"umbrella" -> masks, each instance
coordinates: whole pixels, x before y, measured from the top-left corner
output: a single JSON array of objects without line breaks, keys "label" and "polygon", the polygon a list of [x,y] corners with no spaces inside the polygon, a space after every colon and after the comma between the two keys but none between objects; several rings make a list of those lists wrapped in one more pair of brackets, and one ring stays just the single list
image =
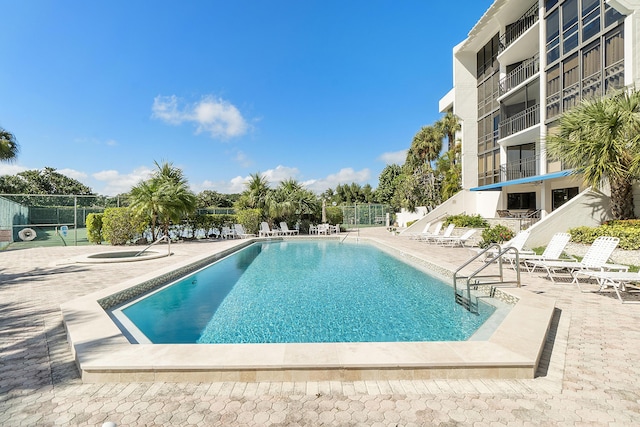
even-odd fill
[{"label": "umbrella", "polygon": [[326,200],[323,199],[322,204],[322,223],[326,223],[327,222],[326,211]]}]

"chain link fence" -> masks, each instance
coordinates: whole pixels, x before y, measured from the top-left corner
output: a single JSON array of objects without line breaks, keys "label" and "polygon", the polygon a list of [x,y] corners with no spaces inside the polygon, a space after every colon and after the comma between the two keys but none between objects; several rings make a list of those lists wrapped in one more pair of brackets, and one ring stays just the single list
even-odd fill
[{"label": "chain link fence", "polygon": [[60,246],[89,244],[86,231],[86,216],[91,213],[102,213],[106,207],[118,205],[118,199],[101,196],[73,195],[52,195],[0,194],[0,249],[19,249],[40,246]]}]

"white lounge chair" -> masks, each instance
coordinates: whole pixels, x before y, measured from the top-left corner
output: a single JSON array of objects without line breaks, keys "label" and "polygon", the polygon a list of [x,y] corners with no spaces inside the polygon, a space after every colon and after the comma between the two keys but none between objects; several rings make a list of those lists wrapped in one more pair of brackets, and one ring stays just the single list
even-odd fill
[{"label": "white lounge chair", "polygon": [[589,248],[581,261],[533,261],[532,266],[543,268],[547,272],[547,276],[551,281],[555,283],[553,276],[561,271],[567,271],[572,277],[572,283],[578,283],[578,276],[584,272],[603,271],[609,270],[616,271],[628,271],[628,266],[624,265],[607,263],[610,257],[619,242],[619,238],[607,236],[601,236],[596,239]]},{"label": "white lounge chair", "polygon": [[[571,237],[570,233],[555,233],[552,237],[542,254],[539,255],[523,253],[525,254],[519,254],[519,261],[524,264],[530,274],[534,268],[534,262],[539,261],[577,261],[573,258],[561,259],[562,254]],[[509,258],[513,258],[512,262],[512,266],[516,258],[513,254],[505,254],[505,257]]]},{"label": "white lounge chair", "polygon": [[429,229],[431,226],[432,222],[427,222],[424,227],[422,231],[423,232],[417,232],[409,233],[409,238],[413,240],[420,239],[421,236],[425,234],[429,234]]},{"label": "white lounge chair", "polygon": [[464,247],[466,242],[474,235],[477,230],[475,229],[469,229],[464,233],[460,236],[455,236],[446,237],[439,238],[437,242],[445,246],[458,246]]},{"label": "white lounge chair", "polygon": [[259,237],[263,237],[276,236],[279,234],[279,230],[272,230],[267,222],[261,222],[260,227],[259,233]]},{"label": "white lounge chair", "polygon": [[[629,291],[628,286],[634,283],[636,284],[640,283],[640,272],[614,271],[583,271],[581,274],[591,278],[596,279],[599,285],[599,289],[598,292],[603,292],[608,286],[612,286],[620,302],[623,303],[640,304],[640,299],[632,301],[624,301],[620,292],[621,291]],[[637,288],[637,285],[633,287]],[[580,287],[579,282],[578,285]]]},{"label": "white lounge chair", "polygon": [[257,235],[250,233],[246,233],[246,232],[242,224],[235,224],[234,227],[237,236],[243,239],[246,238],[250,237],[254,237]]},{"label": "white lounge chair", "polygon": [[222,229],[221,235],[223,239],[232,239],[237,237],[237,235],[234,229],[230,227],[226,226],[223,226]]},{"label": "white lounge chair", "polygon": [[439,221],[435,223],[434,228],[431,232],[425,232],[421,233],[418,237],[418,240],[423,241],[427,241],[432,238],[439,236],[443,225],[443,221]]},{"label": "white lounge chair", "polygon": [[[500,245],[501,249],[514,248],[518,251],[519,255],[524,254],[528,254],[533,255],[536,253],[531,250],[525,249],[525,244],[528,239],[530,234],[530,230],[520,230],[511,240],[504,242]],[[493,249],[486,252],[485,255],[484,261],[495,261],[499,251],[497,250]],[[485,250],[483,249],[479,249],[478,252]]]},{"label": "white lounge chair", "polygon": [[294,230],[289,229],[287,223],[283,221],[284,222],[280,222],[280,232],[285,235],[296,235],[300,232],[296,229],[292,229]]},{"label": "white lounge chair", "polygon": [[456,225],[452,223],[447,226],[442,235],[432,237],[427,239],[427,242],[430,242],[438,244],[444,244],[443,242],[450,238]]}]

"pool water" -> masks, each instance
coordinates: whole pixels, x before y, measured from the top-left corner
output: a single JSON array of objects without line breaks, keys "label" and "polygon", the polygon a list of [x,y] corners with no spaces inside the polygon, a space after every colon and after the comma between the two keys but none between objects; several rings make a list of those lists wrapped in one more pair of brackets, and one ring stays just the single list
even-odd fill
[{"label": "pool water", "polygon": [[118,309],[140,331],[151,343],[242,343],[456,341],[468,339],[494,311],[493,306],[481,302],[478,315],[470,313],[455,303],[451,286],[369,244],[332,241],[280,241],[255,243],[134,303]]}]

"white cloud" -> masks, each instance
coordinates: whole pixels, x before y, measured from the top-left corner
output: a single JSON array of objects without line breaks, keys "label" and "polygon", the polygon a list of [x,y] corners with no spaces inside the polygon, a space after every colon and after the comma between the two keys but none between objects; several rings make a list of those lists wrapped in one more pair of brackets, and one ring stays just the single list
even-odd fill
[{"label": "white cloud", "polygon": [[246,133],[249,127],[239,110],[232,104],[225,100],[211,96],[205,96],[197,103],[181,106],[178,98],[174,95],[171,96],[157,96],[154,100],[152,107],[152,117],[173,125],[179,125],[188,121],[195,124],[197,133],[208,132],[212,138],[228,138],[240,136]]},{"label": "white cloud", "polygon": [[303,183],[308,189],[317,193],[321,193],[330,188],[334,189],[339,184],[349,184],[353,182],[360,184],[365,184],[370,180],[371,176],[370,170],[366,168],[359,171],[355,171],[351,168],[343,168],[338,173],[329,175],[326,178],[314,180],[308,180]]},{"label": "white cloud", "polygon": [[88,176],[86,173],[72,169],[66,168],[64,169],[57,169],[56,172],[84,183],[86,180]]},{"label": "white cloud", "polygon": [[104,183],[103,189],[99,192],[100,194],[113,196],[122,193],[127,192],[134,186],[144,180],[149,179],[153,171],[145,166],[142,166],[127,174],[122,174],[115,170],[106,170],[92,174],[92,177],[96,180]]},{"label": "white cloud", "polygon": [[382,154],[379,158],[388,165],[395,164],[401,165],[405,163],[408,150],[407,149],[394,152],[387,152]]},{"label": "white cloud", "polygon": [[295,168],[278,165],[275,169],[271,169],[261,173],[268,181],[272,187],[276,186],[281,182],[288,179],[295,179],[299,174],[299,169]]},{"label": "white cloud", "polygon": [[13,164],[7,163],[0,163],[0,176],[3,175],[15,175],[21,172],[28,170],[28,168],[21,166]]}]

